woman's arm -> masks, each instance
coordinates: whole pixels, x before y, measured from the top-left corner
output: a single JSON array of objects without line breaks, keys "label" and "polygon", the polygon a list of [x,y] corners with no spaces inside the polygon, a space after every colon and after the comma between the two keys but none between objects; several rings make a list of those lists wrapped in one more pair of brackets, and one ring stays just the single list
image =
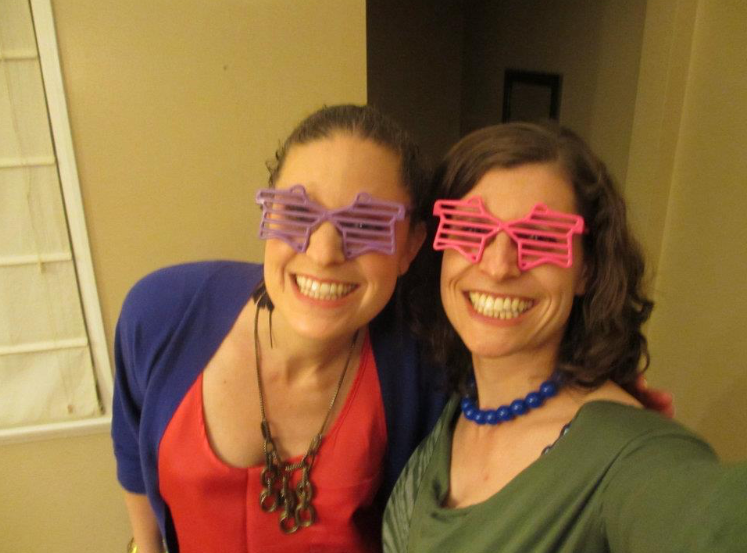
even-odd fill
[{"label": "woman's arm", "polygon": [[125,491],[125,502],[134,536],[134,541],[137,546],[137,553],[163,553],[164,548],[162,539],[155,514],[154,514],[146,495],[142,494],[137,494]]},{"label": "woman's arm", "polygon": [[144,314],[157,303],[153,300],[164,287],[150,285],[156,277],[150,275],[136,284],[125,299],[116,328],[114,349],[115,353],[115,380],[112,419],[112,436],[115,456],[117,463],[117,477],[124,492],[125,505],[130,519],[134,543],[137,553],[163,553],[164,548],[156,515],[145,492],[147,488],[141,457],[140,427],[145,390],[143,383],[148,382],[147,371],[150,366],[143,358],[148,359],[149,345],[154,333],[143,327]]},{"label": "woman's arm", "polygon": [[610,469],[602,513],[610,551],[633,553],[652,551],[671,553],[683,551],[702,553],[744,553],[747,539],[747,463],[730,466],[720,464],[708,446],[693,436],[653,436],[646,440],[636,440]]}]

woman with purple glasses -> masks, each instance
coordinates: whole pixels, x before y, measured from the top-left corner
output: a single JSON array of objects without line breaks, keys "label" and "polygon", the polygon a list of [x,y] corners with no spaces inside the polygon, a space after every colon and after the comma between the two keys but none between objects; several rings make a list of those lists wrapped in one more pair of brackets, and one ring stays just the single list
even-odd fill
[{"label": "woman with purple glasses", "polygon": [[163,551],[162,537],[170,552],[282,551],[371,552],[380,550],[380,523],[384,502],[405,461],[436,420],[445,398],[433,385],[434,369],[421,363],[417,346],[403,320],[400,280],[418,252],[425,235],[424,220],[430,215],[428,174],[414,143],[398,126],[371,107],[337,106],[320,110],[301,122],[280,148],[270,169],[269,188],[260,190],[256,199],[263,211],[260,237],[267,239],[264,266],[227,262],[209,262],[170,267],[150,275],[136,285],[125,302],[117,329],[116,354],[117,367],[113,432],[119,479],[124,487],[138,552]]},{"label": "woman with purple glasses", "polygon": [[283,551],[368,552],[380,550],[380,517],[391,487],[415,447],[434,424],[446,400],[437,389],[438,371],[421,360],[418,345],[408,327],[410,296],[420,282],[402,282],[425,237],[425,223],[432,209],[429,178],[415,145],[399,127],[371,107],[337,106],[320,110],[301,122],[281,147],[270,167],[269,188],[258,191],[256,199],[262,210],[260,237],[267,239],[263,266],[229,262],[209,262],[170,267],[148,276],[135,286],[125,302],[117,329],[116,358],[117,365],[113,433],[119,480],[123,486],[135,536],[131,549],[144,553],[163,550],[162,539],[172,552]]},{"label": "woman with purple glasses", "polygon": [[575,134],[557,127],[511,123],[472,132],[453,147],[437,171],[435,213],[439,218],[433,244],[442,254],[440,277],[422,281],[421,299],[427,310],[426,334],[448,371],[448,383],[453,395],[432,433],[417,449],[394,488],[384,518],[384,551],[389,552],[509,553],[606,552],[747,552],[747,464],[725,468],[706,443],[679,425],[648,410],[624,390],[648,363],[647,343],[640,329],[654,307],[643,291],[644,262],[626,223],[625,205],[602,164]]}]

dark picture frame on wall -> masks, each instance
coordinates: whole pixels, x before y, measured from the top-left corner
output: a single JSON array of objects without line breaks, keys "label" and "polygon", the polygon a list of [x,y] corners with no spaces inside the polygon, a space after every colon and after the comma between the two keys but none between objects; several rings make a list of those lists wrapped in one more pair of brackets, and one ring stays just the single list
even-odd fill
[{"label": "dark picture frame on wall", "polygon": [[511,69],[506,69],[504,75],[503,106],[502,122],[523,121],[559,120],[560,101],[562,82],[562,75],[558,74]]}]

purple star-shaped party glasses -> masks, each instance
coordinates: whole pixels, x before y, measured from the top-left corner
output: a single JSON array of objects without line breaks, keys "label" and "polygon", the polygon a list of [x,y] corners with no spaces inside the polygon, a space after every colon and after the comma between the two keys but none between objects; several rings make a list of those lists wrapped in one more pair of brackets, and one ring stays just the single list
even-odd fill
[{"label": "purple star-shaped party glasses", "polygon": [[395,222],[404,219],[407,210],[404,205],[396,202],[379,200],[364,192],[358,193],[351,205],[342,208],[329,210],[310,200],[303,185],[297,184],[288,189],[260,189],[256,195],[256,202],[261,205],[263,211],[259,233],[261,239],[277,238],[284,241],[298,252],[305,252],[308,247],[311,235],[315,229],[325,221],[332,223],[341,235],[344,255],[348,259],[370,252],[393,254],[396,248],[395,239]]},{"label": "purple star-shaped party glasses", "polygon": [[572,252],[573,235],[584,232],[584,219],[579,215],[553,211],[541,203],[536,204],[527,216],[519,219],[504,222],[490,214],[486,209],[480,196],[476,196],[465,200],[439,200],[435,203],[433,213],[440,218],[439,224],[433,246],[435,250],[455,249],[474,264],[479,262],[489,241],[503,230],[518,245],[518,267],[524,272],[546,262],[566,268],[570,267],[573,261]]}]

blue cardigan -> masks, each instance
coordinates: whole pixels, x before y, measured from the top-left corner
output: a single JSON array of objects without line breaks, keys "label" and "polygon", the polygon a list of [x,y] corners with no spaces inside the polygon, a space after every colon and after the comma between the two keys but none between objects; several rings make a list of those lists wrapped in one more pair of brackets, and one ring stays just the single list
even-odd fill
[{"label": "blue cardigan", "polygon": [[[262,277],[262,266],[238,262],[216,261],[180,265],[159,270],[145,277],[135,285],[126,298],[116,330],[115,349],[116,366],[112,430],[119,482],[130,492],[147,494],[171,553],[178,551],[168,509],[160,495],[157,470],[159,445],[165,429],[183,398],[222,342]],[[382,510],[393,485],[413,450],[434,425],[445,403],[445,396],[437,389],[438,369],[422,362],[418,345],[390,304],[368,325],[384,403],[388,439],[383,481],[378,500]]]}]

